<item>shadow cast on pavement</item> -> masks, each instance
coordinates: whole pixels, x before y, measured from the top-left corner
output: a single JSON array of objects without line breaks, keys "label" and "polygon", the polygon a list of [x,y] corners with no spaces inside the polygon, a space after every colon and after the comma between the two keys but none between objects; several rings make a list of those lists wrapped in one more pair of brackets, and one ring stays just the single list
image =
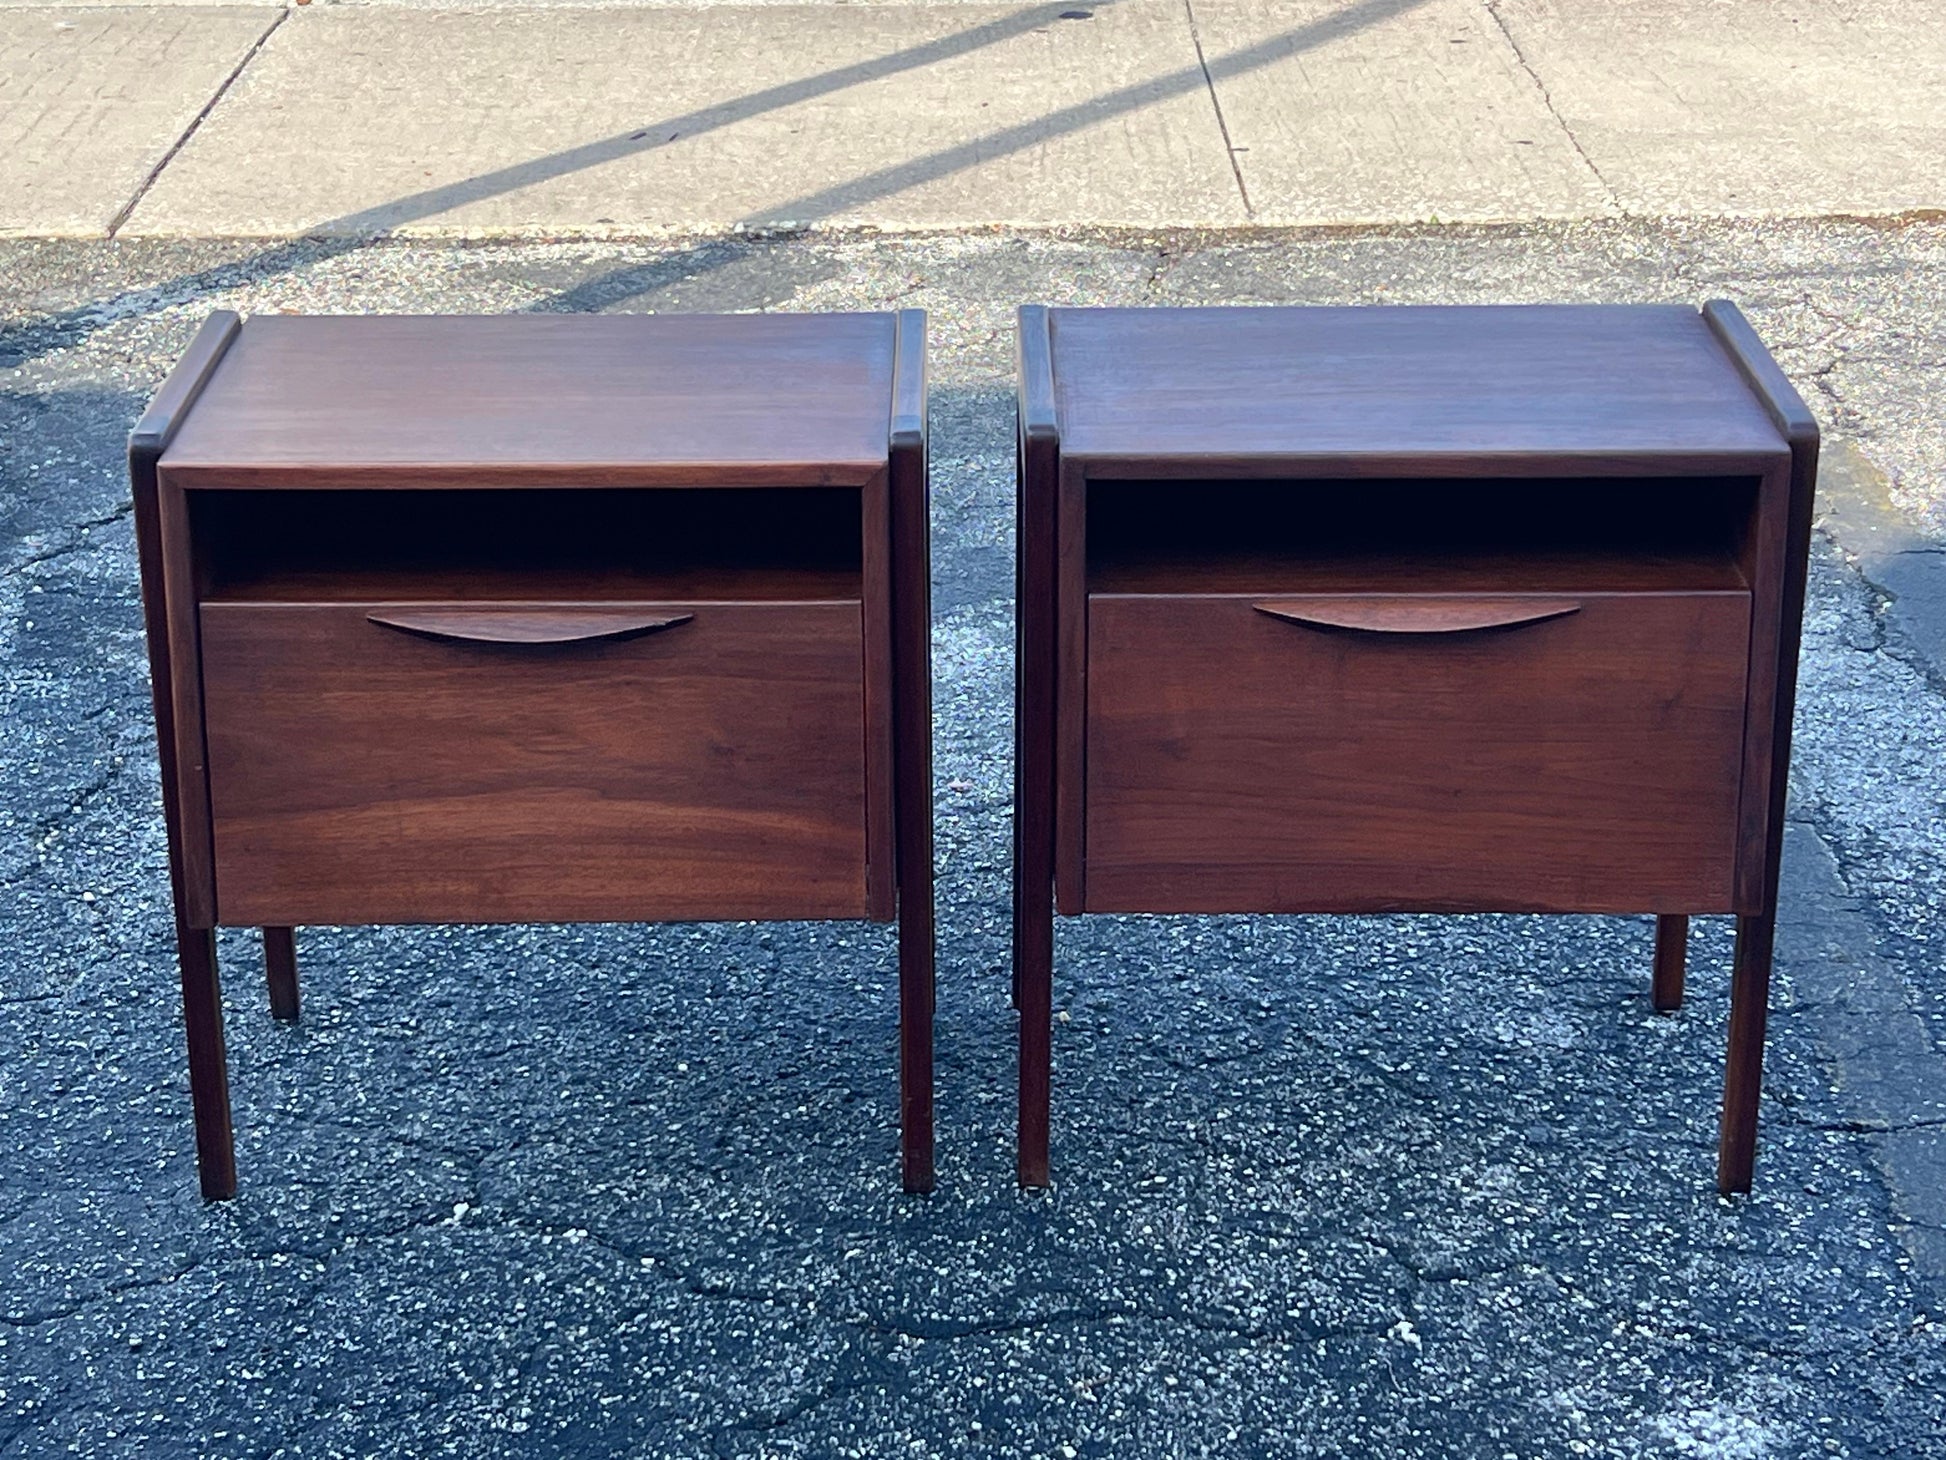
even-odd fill
[{"label": "shadow cast on pavement", "polygon": [[[462,206],[643,152],[854,86],[983,49],[1062,17],[1062,7],[1052,4],[1030,8],[879,59],[841,67],[465,180],[427,190],[326,222],[302,238],[283,241],[240,259],[79,306],[0,327],[0,368],[8,368],[75,345],[109,324],[349,253],[397,229],[440,216]],[[765,218],[802,226],[1141,109],[1340,39],[1424,5],[1428,0],[1355,0],[1351,5],[1235,52],[1113,91],[1102,96],[790,200],[765,211]],[[608,282],[590,281],[567,294],[533,305],[538,312],[610,307],[631,296],[626,270]],[[704,243],[687,254],[692,277],[719,266],[725,255]],[[667,261],[655,265],[655,279],[669,278]]]}]

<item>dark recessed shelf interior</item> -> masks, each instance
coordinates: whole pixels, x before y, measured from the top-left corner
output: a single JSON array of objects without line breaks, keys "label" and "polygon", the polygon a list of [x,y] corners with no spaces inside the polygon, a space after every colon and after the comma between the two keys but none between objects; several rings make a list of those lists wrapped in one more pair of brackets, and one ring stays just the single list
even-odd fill
[{"label": "dark recessed shelf interior", "polygon": [[190,494],[204,598],[231,601],[858,599],[862,590],[863,505],[856,489],[514,489],[397,491],[205,491]]},{"label": "dark recessed shelf interior", "polygon": [[1091,481],[1088,486],[1086,536],[1088,586],[1093,592],[1458,591],[1610,591],[1747,588],[1742,562],[1758,488],[1756,478],[1651,478],[1507,480]]}]

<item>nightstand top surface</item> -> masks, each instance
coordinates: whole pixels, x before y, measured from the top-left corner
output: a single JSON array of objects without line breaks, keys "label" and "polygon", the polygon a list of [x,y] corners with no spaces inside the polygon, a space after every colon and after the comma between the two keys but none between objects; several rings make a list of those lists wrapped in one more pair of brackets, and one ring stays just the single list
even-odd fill
[{"label": "nightstand top surface", "polygon": [[424,483],[795,485],[862,483],[888,460],[897,315],[256,316],[244,322],[160,463],[184,484],[402,486]]},{"label": "nightstand top surface", "polygon": [[1271,458],[1342,464],[1348,472],[1408,474],[1422,465],[1442,474],[1466,475],[1467,463],[1635,461],[1736,456],[1774,458],[1786,451],[1785,439],[1701,313],[1686,306],[1562,306],[1308,307],[1049,310],[1054,395],[1063,456],[1106,466],[1151,462],[1160,466]]}]

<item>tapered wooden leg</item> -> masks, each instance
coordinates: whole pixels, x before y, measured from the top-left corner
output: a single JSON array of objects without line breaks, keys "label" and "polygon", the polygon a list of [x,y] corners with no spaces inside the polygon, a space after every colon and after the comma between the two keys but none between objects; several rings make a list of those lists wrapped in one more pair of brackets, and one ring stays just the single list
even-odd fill
[{"label": "tapered wooden leg", "polygon": [[1686,953],[1688,936],[1688,917],[1684,915],[1666,915],[1657,917],[1652,990],[1653,1007],[1662,1013],[1680,1009],[1684,995]]},{"label": "tapered wooden leg", "polygon": [[1024,498],[1020,534],[1020,578],[1017,605],[1017,676],[1014,832],[1013,1003],[1018,1012],[1018,1099],[1017,1180],[1022,1187],[1046,1187],[1050,1180],[1051,984],[1054,901],[1053,879],[1054,803],[1053,627],[1051,609],[1051,528],[1032,512],[1032,496]]},{"label": "tapered wooden leg", "polygon": [[1016,913],[1015,970],[1019,995],[1018,1139],[1017,1172],[1021,1187],[1046,1187],[1050,1181],[1050,1155],[1052,883],[1040,881],[1038,896],[1029,896]]},{"label": "tapered wooden leg", "polygon": [[1752,1185],[1775,921],[1772,915],[1739,917],[1734,958],[1726,1076],[1719,1149],[1718,1188],[1724,1194],[1748,1192]]},{"label": "tapered wooden leg", "polygon": [[227,1200],[236,1194],[236,1176],[215,938],[213,930],[178,928],[182,988],[201,1191],[206,1200]]},{"label": "tapered wooden leg", "polygon": [[274,1018],[281,1021],[296,1021],[301,1014],[293,927],[265,927],[263,931],[266,973],[271,1009]]}]

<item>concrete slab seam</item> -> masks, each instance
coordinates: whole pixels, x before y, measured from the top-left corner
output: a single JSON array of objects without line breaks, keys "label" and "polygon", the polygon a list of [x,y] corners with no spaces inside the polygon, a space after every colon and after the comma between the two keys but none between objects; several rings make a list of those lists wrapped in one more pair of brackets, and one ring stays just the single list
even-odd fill
[{"label": "concrete slab seam", "polygon": [[1223,142],[1238,189],[1247,220],[1254,220],[1255,212],[1237,157],[1237,152],[1206,57],[1194,9],[1193,0],[1184,0],[1184,8],[1190,36],[1205,83]]},{"label": "concrete slab seam", "polygon": [[109,221],[104,236],[113,239],[165,170],[188,143],[290,13],[289,7],[275,10],[272,19],[233,69],[224,77],[208,100],[199,110],[142,181],[134,193]]},{"label": "concrete slab seam", "polygon": [[1629,216],[1615,189],[1603,174],[1554,102],[1546,83],[1532,65],[1493,0],[1482,0],[1483,8],[1504,39],[1520,68],[1530,79],[1549,114],[1554,118],[1562,133],[1605,195],[1612,210],[1619,216]]}]

